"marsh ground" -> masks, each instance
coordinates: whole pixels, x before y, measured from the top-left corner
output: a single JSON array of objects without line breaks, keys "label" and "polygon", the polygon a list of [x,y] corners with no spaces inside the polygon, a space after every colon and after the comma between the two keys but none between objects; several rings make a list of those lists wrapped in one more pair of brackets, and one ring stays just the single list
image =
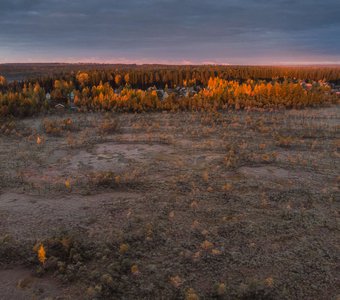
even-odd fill
[{"label": "marsh ground", "polygon": [[[52,116],[2,122],[0,128],[0,299],[136,299],[211,299],[336,299],[340,296],[337,259],[339,255],[340,106],[326,108],[272,112],[101,114],[61,114]],[[41,243],[45,247],[47,260],[42,266],[38,261],[36,250]]]}]

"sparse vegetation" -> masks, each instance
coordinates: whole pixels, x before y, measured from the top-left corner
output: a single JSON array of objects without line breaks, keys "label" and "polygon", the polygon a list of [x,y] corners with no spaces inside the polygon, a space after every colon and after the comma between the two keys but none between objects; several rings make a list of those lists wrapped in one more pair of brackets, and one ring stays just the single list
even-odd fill
[{"label": "sparse vegetation", "polygon": [[66,133],[77,131],[79,130],[79,129],[71,118],[61,120],[55,119],[54,120],[44,119],[42,125],[45,133],[49,135],[56,136],[61,136]]},{"label": "sparse vegetation", "polygon": [[115,119],[111,119],[105,118],[99,125],[99,132],[102,134],[113,134],[117,132],[118,128],[119,125],[117,120]]}]

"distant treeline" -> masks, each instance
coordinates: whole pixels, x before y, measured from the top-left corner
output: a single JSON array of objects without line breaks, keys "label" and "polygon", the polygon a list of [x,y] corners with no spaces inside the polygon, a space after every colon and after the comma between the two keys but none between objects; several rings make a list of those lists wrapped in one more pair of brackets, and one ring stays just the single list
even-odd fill
[{"label": "distant treeline", "polygon": [[207,86],[209,79],[218,77],[227,80],[235,80],[241,82],[249,80],[264,80],[268,82],[274,80],[282,82],[287,79],[291,80],[298,79],[309,81],[315,81],[324,80],[331,83],[340,84],[340,66],[303,66],[299,67],[271,66],[182,66],[156,65],[120,65],[98,64],[6,64],[0,66],[0,75],[4,75],[10,83],[10,87],[15,89],[17,84],[21,89],[23,84],[13,82],[13,80],[22,81],[26,79],[27,84],[33,79],[39,82],[40,86],[44,87],[46,91],[50,91],[53,87],[53,83],[55,79],[75,82],[78,72],[86,72],[89,76],[88,86],[98,85],[101,82],[108,82],[113,86],[118,86],[114,80],[117,75],[123,78],[128,74],[129,78],[129,84],[134,88],[145,89],[151,86],[155,86],[159,88],[181,86],[185,83],[195,85]]}]

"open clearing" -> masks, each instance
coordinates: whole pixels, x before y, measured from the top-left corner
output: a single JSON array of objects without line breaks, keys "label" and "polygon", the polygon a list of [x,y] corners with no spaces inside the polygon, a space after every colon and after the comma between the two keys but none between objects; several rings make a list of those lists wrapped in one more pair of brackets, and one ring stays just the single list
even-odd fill
[{"label": "open clearing", "polygon": [[[65,114],[14,121],[0,125],[0,216],[0,299],[195,299],[199,298],[242,299],[339,299],[339,261],[340,105],[326,108],[269,112],[180,113],[108,114]],[[36,244],[44,244],[47,260],[43,266],[39,263],[35,249]],[[46,130],[46,118],[53,124]]]}]

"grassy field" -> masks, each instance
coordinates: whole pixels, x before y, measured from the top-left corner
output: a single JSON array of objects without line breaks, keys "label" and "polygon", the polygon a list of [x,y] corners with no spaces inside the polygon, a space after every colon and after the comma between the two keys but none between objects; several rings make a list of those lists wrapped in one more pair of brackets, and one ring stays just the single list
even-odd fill
[{"label": "grassy field", "polygon": [[337,260],[339,256],[340,105],[325,108],[263,112],[234,111],[219,113],[164,113],[112,114],[90,113],[57,115],[1,122],[0,130],[0,299],[295,299],[339,299]]}]

